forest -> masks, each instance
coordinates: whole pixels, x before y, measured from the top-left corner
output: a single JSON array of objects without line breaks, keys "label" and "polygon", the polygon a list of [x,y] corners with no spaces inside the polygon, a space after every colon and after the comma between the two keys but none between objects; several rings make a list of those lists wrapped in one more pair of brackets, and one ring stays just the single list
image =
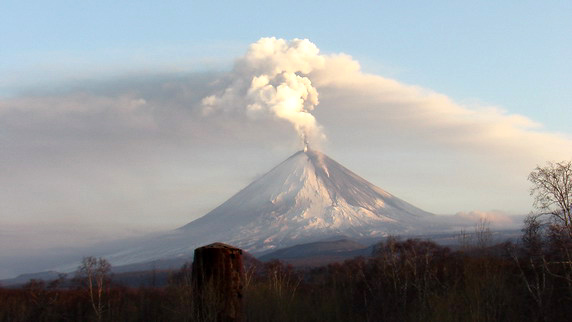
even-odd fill
[{"label": "forest", "polygon": [[[566,321],[572,313],[572,245],[570,235],[556,225],[543,225],[534,217],[528,217],[520,242],[487,245],[487,231],[474,235],[471,242],[454,251],[427,240],[390,238],[376,245],[371,257],[361,257],[321,267],[297,269],[277,261],[262,263],[253,259],[245,260],[244,315],[246,321]],[[218,321],[216,310],[198,313],[193,301],[190,264],[170,273],[166,285],[130,287],[113,281],[104,260],[90,259],[71,280],[64,277],[50,282],[32,280],[20,288],[0,288],[0,321],[188,321],[207,320]],[[94,272],[86,272],[85,267],[96,268]],[[216,294],[211,301],[216,304]]]}]

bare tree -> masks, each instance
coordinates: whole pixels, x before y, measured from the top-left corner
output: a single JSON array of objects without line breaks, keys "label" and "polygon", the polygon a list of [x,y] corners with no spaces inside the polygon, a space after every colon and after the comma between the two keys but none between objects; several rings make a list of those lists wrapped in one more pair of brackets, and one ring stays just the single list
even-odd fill
[{"label": "bare tree", "polygon": [[[534,197],[534,206],[541,211],[541,215],[549,215],[551,222],[548,231],[547,237],[550,247],[550,256],[541,256],[544,272],[562,281],[566,282],[570,291],[572,292],[572,174],[572,161],[563,161],[558,163],[548,162],[546,166],[542,167],[537,166],[530,174],[528,178],[533,184],[530,194]],[[524,242],[533,242],[528,246],[542,247],[542,240],[533,235],[540,230],[539,222],[529,220],[526,224],[533,234]],[[540,246],[534,246],[536,242]]]},{"label": "bare tree", "polygon": [[534,206],[545,214],[551,215],[558,225],[560,225],[567,230],[569,235],[572,236],[572,161],[563,161],[558,163],[548,162],[546,166],[542,167],[538,166],[529,174],[528,180],[532,182],[533,186],[530,192],[531,196],[534,196]]},{"label": "bare tree", "polygon": [[530,215],[525,218],[521,239],[523,254],[517,254],[517,247],[509,248],[509,252],[519,270],[521,279],[526,287],[529,294],[536,304],[539,312],[543,312],[545,305],[549,302],[552,294],[553,288],[546,264],[547,263],[544,252],[544,236],[545,232],[543,223],[539,219],[539,215]]},{"label": "bare tree", "polygon": [[544,238],[543,223],[539,220],[538,215],[533,215],[531,214],[524,219],[524,226],[522,230],[523,236],[522,234],[521,241],[524,249],[527,253],[527,255],[537,257],[541,256],[543,253],[544,242]]},{"label": "bare tree", "polygon": [[476,224],[474,229],[475,231],[476,247],[483,249],[489,246],[492,242],[492,233],[490,229],[490,221],[486,218],[480,218]]},{"label": "bare tree", "polygon": [[461,229],[461,230],[457,236],[457,241],[461,250],[466,251],[470,249],[472,244],[472,237],[465,229]]},{"label": "bare tree", "polygon": [[86,284],[93,310],[96,314],[98,321],[101,321],[104,307],[103,298],[105,288],[110,281],[109,274],[111,267],[110,263],[106,260],[102,258],[97,258],[89,256],[90,257],[84,257],[81,264],[78,269],[79,276],[86,281]]}]

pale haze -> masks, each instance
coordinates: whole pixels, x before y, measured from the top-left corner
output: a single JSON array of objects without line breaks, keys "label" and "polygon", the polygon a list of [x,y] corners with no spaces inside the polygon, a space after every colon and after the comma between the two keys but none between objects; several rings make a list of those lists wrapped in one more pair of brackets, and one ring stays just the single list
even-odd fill
[{"label": "pale haze", "polygon": [[[339,5],[328,8],[279,8],[269,4],[186,5],[179,3],[159,9],[148,3],[106,10],[103,5],[54,3],[52,8],[8,2],[0,6],[0,262],[18,260],[35,254],[63,254],[69,249],[118,238],[177,228],[207,213],[263,173],[304,147],[304,141],[378,186],[428,212],[473,218],[488,217],[501,224],[511,215],[523,215],[533,209],[526,175],[539,163],[572,159],[570,56],[571,5],[560,3],[538,5],[517,2],[498,5],[453,6],[442,3],[431,9],[385,5],[351,8]],[[0,276],[14,273],[0,266]]]}]

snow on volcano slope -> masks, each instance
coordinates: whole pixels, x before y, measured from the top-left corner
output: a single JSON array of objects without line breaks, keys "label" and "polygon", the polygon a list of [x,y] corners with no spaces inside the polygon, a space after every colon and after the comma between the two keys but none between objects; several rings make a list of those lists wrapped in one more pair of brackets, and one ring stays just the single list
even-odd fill
[{"label": "snow on volcano slope", "polygon": [[302,243],[322,240],[334,236],[343,236],[356,239],[385,236],[389,234],[402,234],[420,232],[431,226],[430,219],[434,216],[394,196],[370,183],[320,152],[313,150],[305,150],[296,153],[239,192],[222,204],[202,217],[170,233],[141,244],[135,249],[113,255],[111,259],[124,263],[180,256],[189,256],[196,247],[216,241],[226,242],[254,253],[258,253]]}]

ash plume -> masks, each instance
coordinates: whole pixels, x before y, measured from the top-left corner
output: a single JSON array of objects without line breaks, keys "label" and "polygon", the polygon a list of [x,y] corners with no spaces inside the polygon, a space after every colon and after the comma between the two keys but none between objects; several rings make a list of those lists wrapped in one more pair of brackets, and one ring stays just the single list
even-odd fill
[{"label": "ash plume", "polygon": [[305,146],[310,143],[316,143],[325,138],[320,125],[311,113],[319,103],[317,91],[308,76],[313,70],[323,68],[325,61],[325,57],[319,54],[319,49],[307,39],[294,39],[290,41],[273,38],[262,38],[255,43],[251,44],[246,55],[236,61],[233,71],[228,75],[226,80],[227,86],[215,94],[202,99],[203,113],[208,114],[218,111],[242,111],[250,118],[273,117],[285,120],[291,123]]}]

